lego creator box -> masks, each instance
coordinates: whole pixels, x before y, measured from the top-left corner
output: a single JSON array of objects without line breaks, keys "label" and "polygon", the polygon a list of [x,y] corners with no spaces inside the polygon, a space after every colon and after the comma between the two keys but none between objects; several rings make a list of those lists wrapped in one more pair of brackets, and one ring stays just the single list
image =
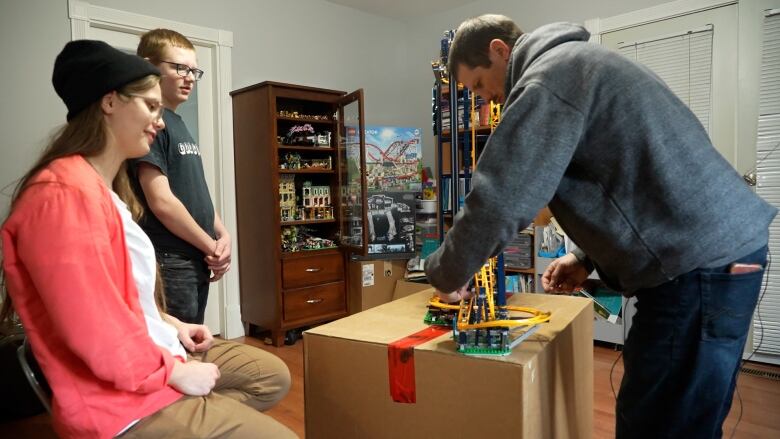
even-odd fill
[{"label": "lego creator box", "polygon": [[416,200],[414,192],[369,192],[367,197],[369,210],[367,216],[369,237],[368,254],[403,253],[413,253],[415,242],[415,210]]},{"label": "lego creator box", "polygon": [[421,161],[422,157],[421,142],[421,132],[420,128],[379,126],[365,126],[366,162],[366,173],[369,190],[378,191],[406,191],[421,192]]},{"label": "lego creator box", "polygon": [[[305,416],[306,438],[373,439],[422,438],[591,438],[593,423],[593,306],[588,300],[574,297],[536,294],[514,294],[509,299],[509,304],[530,306],[552,313],[551,320],[506,356],[467,356],[457,352],[450,331],[444,329],[436,332],[422,322],[431,293],[429,289],[304,332]],[[414,333],[423,338],[432,332],[434,338],[403,351],[400,357],[387,346],[414,340]]]}]

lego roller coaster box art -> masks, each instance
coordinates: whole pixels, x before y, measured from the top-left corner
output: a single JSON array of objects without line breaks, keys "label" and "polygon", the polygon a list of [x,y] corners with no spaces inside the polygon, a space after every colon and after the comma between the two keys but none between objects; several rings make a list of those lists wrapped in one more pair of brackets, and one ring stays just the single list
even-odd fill
[{"label": "lego roller coaster box art", "polygon": [[365,133],[367,180],[370,192],[381,192],[398,191],[421,192],[421,128],[379,126],[366,126]]},{"label": "lego roller coaster box art", "polygon": [[421,129],[409,127],[367,126],[365,130],[365,145],[366,173],[368,186],[369,230],[369,253],[374,255],[392,253],[413,253],[415,237],[414,213],[416,196],[421,190]]}]

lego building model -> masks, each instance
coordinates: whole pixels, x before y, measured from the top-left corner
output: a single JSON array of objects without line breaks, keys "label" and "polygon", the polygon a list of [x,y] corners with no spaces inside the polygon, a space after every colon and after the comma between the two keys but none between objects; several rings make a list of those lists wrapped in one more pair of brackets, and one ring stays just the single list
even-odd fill
[{"label": "lego building model", "polygon": [[[295,175],[281,174],[279,182],[279,197],[280,217],[281,221],[329,220],[334,218],[333,206],[331,205],[330,186],[314,186],[311,181],[305,181],[301,188],[302,197],[296,197],[295,179]],[[299,199],[303,205],[296,204]]]},{"label": "lego building model", "polygon": [[279,186],[279,198],[281,221],[290,221],[296,219],[296,201],[295,190],[294,175],[285,174],[280,175]]},{"label": "lego building model", "polygon": [[[512,349],[539,329],[539,324],[549,322],[551,314],[530,307],[510,306],[506,305],[506,293],[505,289],[502,257],[498,256],[499,261],[494,258],[490,259],[473,278],[474,295],[461,301],[458,305],[441,302],[437,295],[430,300],[428,312],[425,317],[425,323],[434,325],[451,326],[453,330],[453,336],[459,352],[471,355],[508,355]],[[522,316],[512,314],[521,312]]]},{"label": "lego building model", "polygon": [[303,183],[302,191],[303,215],[303,219],[333,219],[333,208],[331,204],[330,190],[330,186],[313,186],[311,182],[307,181]]}]

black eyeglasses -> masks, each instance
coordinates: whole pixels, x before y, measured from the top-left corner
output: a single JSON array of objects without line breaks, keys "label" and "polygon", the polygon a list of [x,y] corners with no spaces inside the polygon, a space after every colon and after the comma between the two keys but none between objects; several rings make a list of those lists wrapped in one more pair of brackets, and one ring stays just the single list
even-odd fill
[{"label": "black eyeglasses", "polygon": [[178,63],[167,61],[160,61],[162,62],[170,64],[176,67],[177,74],[183,77],[187,77],[192,72],[193,77],[196,81],[200,80],[204,74],[204,71],[196,68],[192,68],[186,65]]}]

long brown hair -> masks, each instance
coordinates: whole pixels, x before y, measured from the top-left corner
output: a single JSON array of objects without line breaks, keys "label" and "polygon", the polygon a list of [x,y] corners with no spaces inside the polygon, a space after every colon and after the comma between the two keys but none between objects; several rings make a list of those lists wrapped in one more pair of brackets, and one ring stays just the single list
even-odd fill
[{"label": "long brown hair", "polygon": [[[30,180],[41,171],[57,159],[77,154],[86,157],[98,155],[105,149],[107,142],[107,127],[101,106],[101,99],[90,105],[75,116],[66,124],[55,132],[38,160],[24,175],[17,184],[12,196],[9,217],[20,197],[29,186]],[[132,190],[126,173],[125,164],[112,183],[113,189],[128,206],[133,214],[133,218],[137,219],[142,213],[141,205]],[[0,326],[14,318],[11,297],[8,295],[4,272],[0,264],[0,299],[2,303],[0,310]],[[139,93],[149,90],[159,83],[159,77],[155,75],[149,75],[127,84],[119,90],[120,96]]]}]

